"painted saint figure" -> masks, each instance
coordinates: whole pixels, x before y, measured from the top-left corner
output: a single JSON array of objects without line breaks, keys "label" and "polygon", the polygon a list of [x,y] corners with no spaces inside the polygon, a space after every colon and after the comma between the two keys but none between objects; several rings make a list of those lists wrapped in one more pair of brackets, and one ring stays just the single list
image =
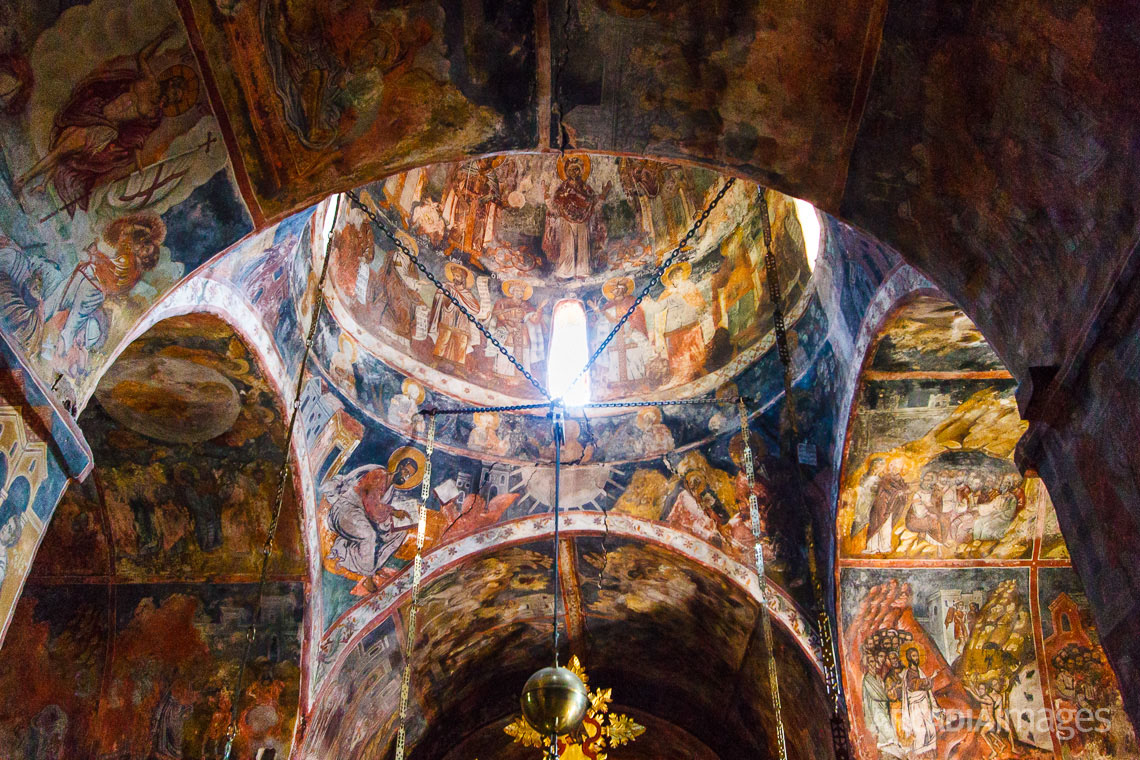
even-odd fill
[{"label": "painted saint figure", "polygon": [[[507,280],[501,285],[504,296],[494,304],[488,324],[496,338],[520,361],[527,370],[532,372],[535,365],[545,359],[545,339],[543,331],[542,318],[546,301],[536,307],[527,302],[532,294],[531,285],[519,280]],[[507,358],[492,345],[488,345],[484,354],[493,360],[492,370],[496,375],[522,381],[522,375]]]},{"label": "painted saint figure", "polygon": [[104,307],[107,298],[126,297],[146,274],[158,264],[166,229],[162,220],[154,214],[140,213],[121,217],[109,223],[100,238],[93,242],[82,252],[80,261],[65,284],[56,313],[46,324],[55,337],[44,341],[44,353],[63,375],[74,377],[86,370],[89,351],[101,348],[107,339],[111,323]]},{"label": "painted saint figure", "polygon": [[899,687],[893,682],[889,658],[884,651],[867,651],[863,656],[862,700],[864,724],[874,737],[880,758],[903,758],[905,754],[899,740],[893,719],[891,707],[893,702],[898,702],[901,696]]},{"label": "painted saint figure", "polygon": [[655,318],[655,331],[658,344],[663,347],[672,370],[672,378],[675,383],[685,382],[697,378],[704,370],[707,340],[713,332],[712,318],[706,300],[697,285],[690,280],[691,266],[687,260],[671,265],[662,278],[666,288],[657,301],[658,312]]},{"label": "painted saint figure", "polygon": [[897,460],[887,465],[887,470],[878,485],[870,512],[866,553],[887,553],[891,551],[894,521],[901,515],[907,501],[907,485],[899,473],[899,464]]},{"label": "painted saint figure", "polygon": [[[620,391],[645,383],[653,354],[645,314],[641,306],[637,306],[597,361],[595,372],[601,380]],[[603,306],[594,301],[589,303],[592,310],[604,317],[595,321],[595,345],[600,345],[636,300],[632,293],[635,284],[629,276],[610,279],[602,288],[606,300]]]},{"label": "painted saint figure", "polygon": [[902,676],[904,691],[903,714],[903,728],[911,738],[910,753],[912,758],[921,758],[932,754],[936,750],[937,730],[935,715],[938,708],[932,689],[932,680],[923,673],[920,664],[920,654],[917,647],[912,646],[905,649],[906,667]]},{"label": "painted saint figure", "polygon": [[142,152],[148,140],[165,118],[177,116],[189,110],[198,100],[199,86],[195,71],[178,63],[158,73],[150,64],[158,49],[175,33],[172,25],[137,53],[134,67],[96,71],[74,87],[68,100],[55,117],[49,151],[15,182],[13,189],[17,195],[27,183],[47,173],[67,212],[73,213],[76,207],[86,210],[93,189],[135,171],[143,171]]},{"label": "painted saint figure", "polygon": [[571,155],[558,160],[558,173],[561,181],[554,193],[546,198],[547,209],[542,248],[549,261],[555,264],[555,276],[564,279],[588,277],[595,268],[597,252],[606,239],[606,229],[599,209],[613,186],[608,181],[599,195],[587,183],[590,173],[590,158],[583,155]]},{"label": "painted saint figure", "polygon": [[[468,352],[473,351],[479,335],[478,331],[465,317],[459,307],[442,293],[436,293],[429,317],[428,335],[434,340],[433,356],[460,365],[465,365]],[[455,263],[448,263],[444,269],[448,281],[447,290],[467,309],[473,314],[479,313],[480,303],[470,288],[474,285],[474,276],[467,268]]]},{"label": "painted saint figure", "polygon": [[334,537],[327,557],[339,568],[360,579],[352,591],[353,595],[365,595],[377,591],[376,576],[390,557],[397,551],[414,525],[414,521],[408,511],[401,509],[396,490],[408,490],[419,482],[415,480],[417,474],[422,480],[422,471],[413,455],[395,457],[393,471],[377,465],[365,465],[346,475],[330,478],[322,490],[328,502],[327,524]]}]

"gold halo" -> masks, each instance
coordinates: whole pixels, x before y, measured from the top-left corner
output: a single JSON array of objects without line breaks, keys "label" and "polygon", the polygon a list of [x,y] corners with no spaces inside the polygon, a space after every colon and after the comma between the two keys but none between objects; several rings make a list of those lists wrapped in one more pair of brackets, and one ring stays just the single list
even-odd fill
[{"label": "gold halo", "polygon": [[672,287],[673,277],[676,272],[680,271],[683,279],[687,280],[690,278],[692,269],[691,264],[687,261],[680,261],[669,266],[662,279],[668,286]]},{"label": "gold halo", "polygon": [[908,664],[907,663],[906,655],[909,650],[914,649],[918,655],[918,664],[921,669],[925,659],[925,655],[921,648],[912,641],[908,641],[901,645],[899,651],[899,655],[904,665]]},{"label": "gold halo", "polygon": [[388,460],[388,470],[390,477],[395,478],[395,469],[402,460],[410,458],[416,465],[416,472],[404,483],[394,487],[398,490],[408,490],[419,486],[423,480],[425,467],[425,457],[422,451],[410,446],[406,446],[395,449]]},{"label": "gold halo", "polygon": [[163,114],[168,117],[176,117],[186,112],[197,102],[199,93],[199,84],[197,74],[188,66],[181,64],[174,64],[159,74],[158,80],[161,87],[172,79],[182,79],[184,83],[182,95],[178,101],[164,105]]},{"label": "gold halo", "polygon": [[562,155],[558,160],[556,166],[558,176],[560,180],[567,180],[566,167],[568,162],[573,161],[579,163],[582,167],[582,180],[584,181],[589,178],[591,171],[591,160],[588,154],[579,154]]},{"label": "gold halo", "polygon": [[469,289],[474,285],[475,278],[473,273],[466,267],[460,264],[454,262],[450,262],[445,265],[445,274],[450,282],[450,276],[452,272],[457,270],[462,271],[465,275],[465,287]]},{"label": "gold halo", "polygon": [[[422,403],[425,397],[425,391],[422,385],[411,378],[405,378],[402,384],[402,393],[412,398],[417,404]],[[415,394],[409,392],[409,388],[415,388]]]},{"label": "gold halo", "polygon": [[650,424],[657,424],[661,422],[663,415],[660,407],[650,407],[639,410],[635,418],[637,427],[643,430]]},{"label": "gold halo", "polygon": [[530,299],[533,293],[533,289],[531,285],[523,280],[513,279],[509,279],[502,282],[501,288],[504,295],[509,298],[512,297],[509,291],[510,287],[516,285],[522,285],[525,289],[524,294],[521,299],[521,300],[525,301]]},{"label": "gold halo", "polygon": [[617,284],[625,284],[627,287],[627,295],[633,293],[635,286],[634,280],[630,277],[622,276],[612,278],[604,283],[602,290],[604,296],[610,300],[614,300],[613,289]]},{"label": "gold halo", "polygon": [[[353,361],[357,360],[357,351],[355,343],[351,337],[345,332],[341,332],[338,338],[338,350],[350,353]],[[347,345],[347,352],[346,349],[346,343]]]}]

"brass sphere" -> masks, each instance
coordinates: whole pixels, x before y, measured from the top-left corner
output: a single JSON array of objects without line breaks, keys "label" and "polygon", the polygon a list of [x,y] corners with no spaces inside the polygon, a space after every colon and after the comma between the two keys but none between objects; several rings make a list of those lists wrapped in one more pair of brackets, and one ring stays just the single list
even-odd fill
[{"label": "brass sphere", "polygon": [[553,734],[564,735],[577,729],[583,720],[589,704],[586,686],[577,675],[564,667],[547,667],[536,672],[528,679],[521,695],[521,710],[525,719],[536,731],[545,736]]}]

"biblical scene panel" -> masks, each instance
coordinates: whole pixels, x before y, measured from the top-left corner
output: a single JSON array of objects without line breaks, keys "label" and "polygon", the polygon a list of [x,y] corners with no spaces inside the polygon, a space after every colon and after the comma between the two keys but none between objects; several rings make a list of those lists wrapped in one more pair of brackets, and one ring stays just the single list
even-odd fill
[{"label": "biblical scene panel", "polygon": [[253,223],[237,195],[218,126],[207,101],[206,88],[173,2],[97,0],[58,11],[61,4],[21,3],[6,14],[5,27],[13,51],[4,58],[6,82],[0,112],[0,324],[18,340],[44,380],[72,407],[85,403],[103,365],[132,323],[154,302],[209,255],[227,247],[249,231]]},{"label": "biblical scene panel", "polygon": [[851,426],[838,521],[840,548],[844,556],[935,558],[1029,558],[1041,508],[1040,489],[1029,487],[1012,462],[1013,450],[1024,429],[1013,395],[1012,380],[913,380],[869,380],[861,391]]},{"label": "biblical scene panel", "polygon": [[[115,641],[99,711],[99,756],[143,760],[154,757],[209,757],[222,755],[231,711],[232,689],[245,647],[245,634],[255,603],[257,585],[122,585],[117,589],[115,604]],[[300,635],[304,607],[302,585],[270,583],[265,592],[257,641],[246,674],[246,698],[240,708],[234,751],[237,756],[253,756],[261,748],[273,748],[280,757],[289,751],[300,689]]]},{"label": "biblical scene panel", "polygon": [[841,570],[842,639],[847,697],[852,735],[861,758],[882,760],[944,757],[956,746],[973,758],[1051,758],[1053,743],[1048,713],[1043,708],[1043,679],[1035,649],[1028,569],[846,569]]},{"label": "biblical scene panel", "polygon": [[330,4],[316,0],[256,0],[234,4],[192,0],[191,7],[258,204],[268,217],[280,216],[326,194],[333,186],[350,187],[406,168],[409,155],[421,162],[454,160],[469,153],[537,146],[534,11],[520,0],[483,6],[445,0],[407,3],[381,8],[363,0]]},{"label": "biblical scene panel", "polygon": [[1140,751],[1134,731],[1125,711],[1118,682],[1108,662],[1096,631],[1087,597],[1075,572],[1069,568],[1042,568],[1039,572],[1039,591],[1044,655],[1057,739],[1063,756],[1077,758],[1108,758],[1140,756]]},{"label": "biblical scene panel", "polygon": [[959,308],[941,298],[922,296],[909,303],[880,334],[874,356],[869,368],[874,371],[897,372],[937,371],[958,373],[990,371],[1004,373],[1005,367],[973,323]]}]

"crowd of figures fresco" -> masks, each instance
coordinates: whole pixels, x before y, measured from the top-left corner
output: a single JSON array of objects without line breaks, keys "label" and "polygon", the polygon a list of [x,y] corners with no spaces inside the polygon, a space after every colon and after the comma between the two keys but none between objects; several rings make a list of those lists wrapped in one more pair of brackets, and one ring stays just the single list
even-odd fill
[{"label": "crowd of figures fresco", "polygon": [[949,757],[1132,757],[1140,751],[1124,713],[1120,693],[1099,642],[1081,585],[1071,567],[1044,483],[1034,477],[1022,477],[1011,458],[1024,428],[1012,397],[1013,383],[970,320],[949,304],[923,296],[900,309],[884,326],[865,371],[850,424],[838,519],[841,634],[850,719],[856,746],[863,760],[912,760]]},{"label": "crowd of figures fresco", "polygon": [[[714,173],[644,161],[585,154],[512,156],[418,169],[369,187],[361,196],[429,266],[459,304],[478,317],[527,370],[544,382],[553,306],[571,295],[588,306],[590,343],[598,346],[632,305],[648,280],[646,275],[681,238],[724,181]],[[672,264],[596,363],[591,379],[595,401],[682,388],[703,378],[699,391],[712,389],[742,353],[752,358],[770,332],[770,308],[763,272],[763,242],[756,186],[740,182],[723,199],[687,255]],[[415,362],[401,368],[455,395],[469,395],[471,386],[510,397],[537,397],[521,372],[467,320],[456,303],[443,294],[356,209],[343,212],[334,238],[330,274],[334,287],[333,312],[357,354],[390,355],[393,347]],[[800,225],[790,198],[769,192],[775,250],[787,304],[796,305],[809,276]]]},{"label": "crowd of figures fresco", "polygon": [[23,3],[3,9],[0,25],[5,47],[3,70],[5,80],[0,126],[0,325],[18,340],[40,374],[70,404],[83,404],[104,361],[140,314],[186,274],[251,230],[251,221],[234,188],[218,125],[208,105],[205,87],[173,3],[97,0],[58,11],[58,4]]}]

